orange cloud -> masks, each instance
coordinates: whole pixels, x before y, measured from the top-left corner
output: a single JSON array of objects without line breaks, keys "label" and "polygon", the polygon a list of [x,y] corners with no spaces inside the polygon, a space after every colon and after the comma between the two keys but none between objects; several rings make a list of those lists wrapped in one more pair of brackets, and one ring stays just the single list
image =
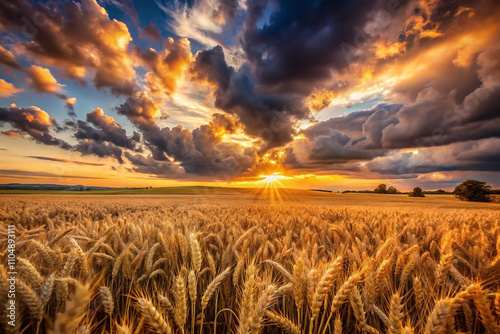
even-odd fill
[{"label": "orange cloud", "polygon": [[159,53],[152,49],[149,49],[143,53],[139,52],[139,56],[144,64],[152,70],[145,75],[149,92],[156,97],[161,97],[165,94],[171,97],[176,91],[180,82],[184,76],[184,74],[193,60],[190,43],[188,39],[182,38],[175,41],[170,37],[165,40],[163,50]]},{"label": "orange cloud", "polygon": [[323,90],[321,91],[317,91],[312,94],[308,97],[307,97],[305,101],[305,105],[310,111],[315,112],[319,111],[326,107],[328,107],[335,97],[335,94],[331,91],[327,90]]},{"label": "orange cloud", "polygon": [[0,97],[9,97],[14,94],[25,91],[21,88],[16,88],[13,84],[5,81],[6,80],[0,79]]},{"label": "orange cloud", "polygon": [[70,98],[66,98],[65,101],[68,105],[74,106],[75,105],[77,100],[75,99],[77,98],[71,97]]},{"label": "orange cloud", "polygon": [[54,77],[51,73],[49,69],[34,65],[33,65],[26,71],[30,79],[30,83],[31,87],[35,89],[37,92],[46,93],[58,93],[61,86]]},{"label": "orange cloud", "polygon": [[18,132],[11,130],[7,131],[0,132],[3,133],[1,134],[11,138],[17,138],[21,136],[22,135]]},{"label": "orange cloud", "polygon": [[91,113],[87,114],[87,119],[90,120],[94,121],[96,124],[95,120],[99,120],[101,124],[106,124],[115,127],[120,127],[112,117],[105,115],[103,110],[101,109],[103,108],[95,108]]}]

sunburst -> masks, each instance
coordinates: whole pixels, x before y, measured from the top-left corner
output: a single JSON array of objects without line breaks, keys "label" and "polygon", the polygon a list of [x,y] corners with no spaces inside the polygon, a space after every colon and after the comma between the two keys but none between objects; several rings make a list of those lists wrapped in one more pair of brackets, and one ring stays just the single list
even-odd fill
[{"label": "sunburst", "polygon": [[269,175],[260,175],[259,177],[263,179],[259,182],[263,182],[263,193],[262,191],[263,196],[267,198],[271,201],[277,201],[281,202],[282,200],[280,193],[280,188],[284,188],[280,181],[285,178],[285,176],[277,172],[274,173]]}]

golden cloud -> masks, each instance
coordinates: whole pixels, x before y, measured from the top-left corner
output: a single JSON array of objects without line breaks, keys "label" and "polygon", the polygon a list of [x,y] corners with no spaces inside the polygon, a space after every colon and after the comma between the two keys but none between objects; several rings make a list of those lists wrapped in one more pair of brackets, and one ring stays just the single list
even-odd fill
[{"label": "golden cloud", "polygon": [[5,81],[6,80],[0,79],[0,97],[9,97],[14,94],[25,91],[21,88],[16,88],[13,84]]},{"label": "golden cloud", "polygon": [[49,69],[34,65],[33,65],[27,70],[27,74],[30,79],[30,83],[31,87],[35,89],[37,92],[48,93],[58,93],[60,88],[62,85],[58,83],[55,77],[51,73]]}]

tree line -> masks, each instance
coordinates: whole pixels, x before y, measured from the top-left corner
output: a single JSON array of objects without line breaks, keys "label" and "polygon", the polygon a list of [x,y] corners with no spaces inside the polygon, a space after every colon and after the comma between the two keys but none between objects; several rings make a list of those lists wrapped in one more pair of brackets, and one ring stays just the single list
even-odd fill
[{"label": "tree line", "polygon": [[[485,182],[477,180],[466,180],[456,187],[452,193],[456,197],[461,200],[467,201],[484,202],[490,202],[493,194],[500,194],[500,190],[493,190],[492,187]],[[407,194],[411,197],[425,197],[425,194],[446,194],[447,192],[441,189],[434,191],[423,191],[420,187],[416,187]],[[373,191],[373,193],[386,194],[401,194],[394,186],[388,186],[385,184],[379,184]]]}]

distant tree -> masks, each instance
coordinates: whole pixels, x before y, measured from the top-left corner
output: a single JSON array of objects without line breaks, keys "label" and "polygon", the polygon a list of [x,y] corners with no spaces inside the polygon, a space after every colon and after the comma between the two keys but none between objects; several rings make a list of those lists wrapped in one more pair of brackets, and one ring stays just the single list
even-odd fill
[{"label": "distant tree", "polygon": [[410,197],[425,197],[425,196],[421,188],[419,187],[415,187],[409,194]]},{"label": "distant tree", "polygon": [[461,184],[457,186],[453,192],[453,195],[461,200],[481,202],[488,202],[491,200],[489,195],[490,195],[492,190],[491,186],[487,185],[486,182],[475,180],[466,180]]},{"label": "distant tree", "polygon": [[389,186],[387,189],[387,193],[390,194],[397,194],[398,192],[397,188],[393,187],[394,186]]},{"label": "distant tree", "polygon": [[377,193],[383,193],[383,194],[387,193],[387,185],[385,184],[379,184],[375,190],[374,188],[374,192]]}]

